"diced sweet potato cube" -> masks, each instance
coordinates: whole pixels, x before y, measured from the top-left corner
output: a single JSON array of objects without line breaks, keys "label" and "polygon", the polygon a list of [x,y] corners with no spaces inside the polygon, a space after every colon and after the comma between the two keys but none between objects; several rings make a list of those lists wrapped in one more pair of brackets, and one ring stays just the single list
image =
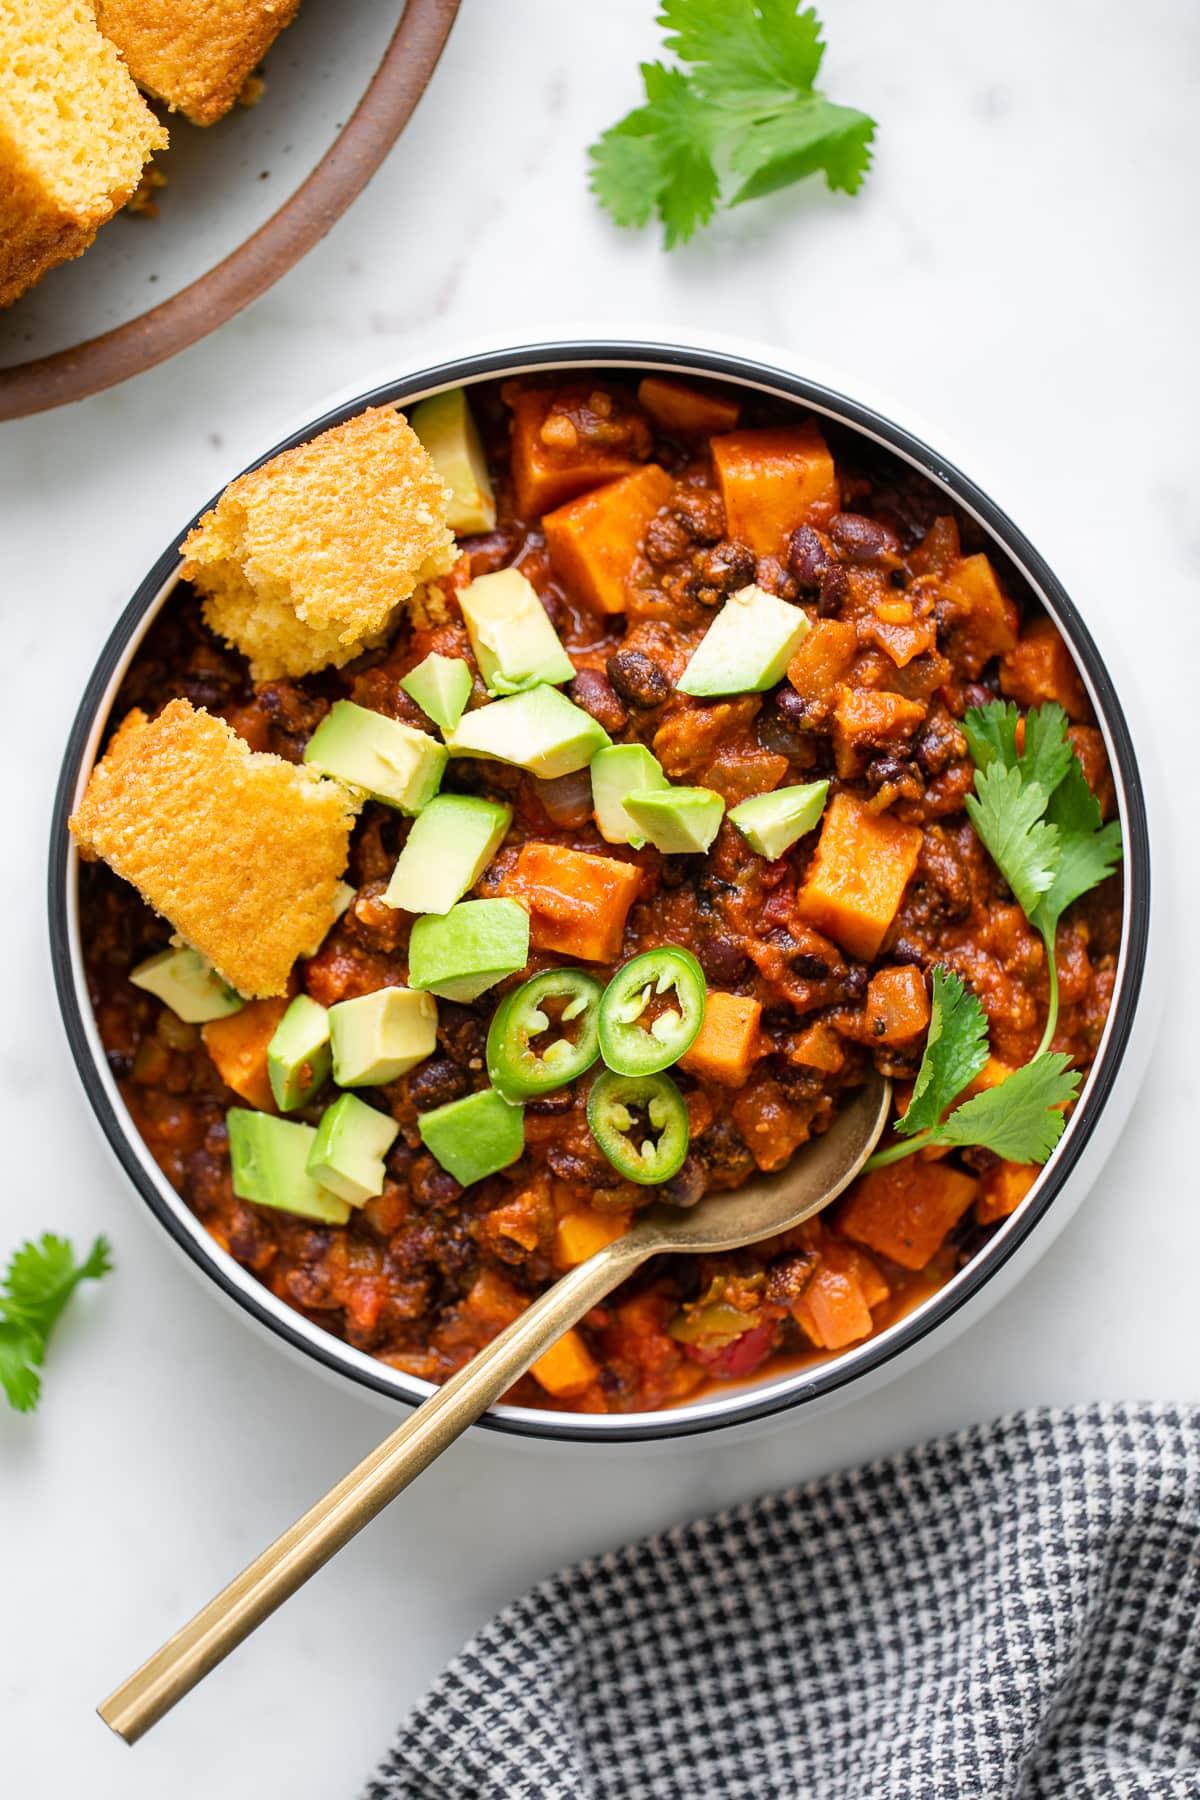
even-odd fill
[{"label": "diced sweet potato cube", "polygon": [[1067,646],[1051,620],[1044,616],[1034,621],[1025,629],[1019,641],[1002,658],[1000,672],[1001,692],[1025,707],[1039,706],[1047,702],[1057,702],[1072,720],[1085,722],[1091,718],[1092,712],[1082,680]]},{"label": "diced sweet potato cube", "polygon": [[972,680],[977,677],[987,662],[1012,650],[1016,644],[1019,615],[1015,605],[1003,593],[989,559],[981,553],[960,560],[941,581],[941,594],[949,614],[948,653],[962,664]]},{"label": "diced sweet potato cube", "polygon": [[928,1028],[930,1017],[930,1003],[923,974],[919,968],[911,965],[884,969],[871,978],[868,988],[864,1023],[871,1041],[890,1045],[907,1042]]},{"label": "diced sweet potato cube", "polygon": [[827,1238],[822,1242],[820,1265],[791,1310],[794,1318],[816,1348],[831,1350],[840,1349],[869,1335],[873,1327],[871,1308],[886,1299],[891,1291],[886,1280],[871,1260],[853,1247]]},{"label": "diced sweet potato cube", "polygon": [[916,1270],[924,1268],[977,1195],[977,1180],[943,1163],[906,1160],[872,1171],[858,1179],[838,1212],[838,1231],[906,1268]]},{"label": "diced sweet potato cube", "polygon": [[897,668],[904,668],[918,656],[936,649],[937,633],[934,618],[917,619],[912,601],[903,596],[877,602],[872,616],[864,625],[864,635],[867,641],[873,642],[885,651]]},{"label": "diced sweet potato cube", "polygon": [[585,494],[546,514],[543,520],[547,549],[554,567],[575,597],[599,613],[622,613],[626,605],[626,583],[648,525],[668,499],[673,485],[670,476],[657,464],[649,464],[617,480]]},{"label": "diced sweet potato cube", "polygon": [[796,905],[800,916],[862,961],[873,960],[894,918],[921,851],[923,835],[919,827],[906,825],[885,814],[874,814],[853,795],[837,794],[826,809],[817,849],[804,884],[798,891]]},{"label": "diced sweet potato cube", "polygon": [[1013,1213],[1030,1190],[1040,1171],[1037,1165],[1001,1162],[998,1166],[988,1171],[981,1180],[975,1215],[979,1224],[990,1224],[998,1221]]},{"label": "diced sweet potato cube", "polygon": [[666,431],[704,435],[731,431],[738,421],[740,406],[735,400],[707,389],[699,389],[679,380],[661,376],[648,376],[640,382],[637,392],[639,401],[647,413]]},{"label": "diced sweet potato cube", "polygon": [[789,664],[787,674],[789,683],[805,703],[809,715],[808,722],[815,728],[824,722],[833,704],[834,691],[852,666],[858,649],[857,634],[853,625],[837,619],[823,619],[817,621]]},{"label": "diced sweet potato cube", "polygon": [[527,1307],[528,1299],[517,1291],[509,1281],[496,1271],[483,1268],[474,1281],[463,1302],[463,1309],[476,1322],[497,1333],[515,1320]]},{"label": "diced sweet potato cube", "polygon": [[502,884],[504,892],[525,903],[530,911],[530,937],[533,948],[603,963],[613,962],[620,953],[626,917],[642,886],[642,873],[635,864],[542,842],[529,842],[522,846],[515,867]]},{"label": "diced sweet potato cube", "polygon": [[826,527],[840,507],[840,494],[834,462],[819,428],[812,422],[799,426],[746,430],[714,438],[711,447],[726,512],[727,536],[748,544],[759,556],[783,554],[792,531],[803,524]]},{"label": "diced sweet potato cube", "polygon": [[649,429],[639,414],[640,437],[631,420],[629,429],[622,430],[620,420],[613,420],[608,442],[580,432],[572,420],[589,408],[589,388],[547,388],[531,387],[506,394],[511,410],[511,466],[518,514],[532,520],[584,491],[634,470],[649,449]]},{"label": "diced sweet potato cube", "polygon": [[268,1075],[267,1048],[279,1022],[291,1002],[287,997],[254,1000],[237,1012],[209,1022],[202,1027],[202,1037],[207,1051],[226,1085],[256,1109],[271,1112],[276,1110]]},{"label": "diced sweet potato cube", "polygon": [[530,1372],[546,1391],[558,1398],[574,1398],[582,1394],[598,1376],[598,1367],[576,1329],[571,1328],[532,1365]]},{"label": "diced sweet potato cube", "polygon": [[757,999],[710,989],[700,1033],[681,1060],[681,1066],[701,1077],[727,1086],[742,1087],[747,1080],[759,1048],[759,1025],[762,1008]]},{"label": "diced sweet potato cube", "polygon": [[829,1023],[818,1020],[797,1035],[787,1053],[787,1060],[801,1066],[814,1068],[824,1072],[837,1073],[845,1064],[845,1051],[842,1039]]},{"label": "diced sweet potato cube", "polygon": [[833,710],[832,733],[837,771],[843,779],[855,773],[864,755],[874,751],[896,748],[906,743],[925,721],[927,709],[922,703],[893,692],[864,688],[842,687]]},{"label": "diced sweet potato cube", "polygon": [[565,1269],[581,1263],[625,1233],[629,1223],[628,1217],[620,1212],[602,1213],[588,1206],[565,1213],[558,1221],[556,1235],[556,1260],[559,1267]]}]

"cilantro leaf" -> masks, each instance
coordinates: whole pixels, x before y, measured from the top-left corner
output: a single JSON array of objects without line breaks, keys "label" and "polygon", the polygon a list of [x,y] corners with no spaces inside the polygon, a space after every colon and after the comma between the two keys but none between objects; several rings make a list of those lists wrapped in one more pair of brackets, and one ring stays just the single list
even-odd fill
[{"label": "cilantro leaf", "polygon": [[1040,896],[1051,887],[1057,868],[1059,849],[1059,831],[1042,820],[1049,798],[1037,782],[1026,783],[1019,767],[1009,768],[997,759],[975,773],[975,794],[966,797],[965,807],[977,832],[1028,917],[1034,912]]},{"label": "cilantro leaf", "polygon": [[713,160],[714,125],[708,108],[692,92],[683,73],[657,62],[641,66],[647,102],[605,133],[591,150],[591,189],[620,225],[644,226],[656,208],[664,225],[667,248],[686,241],[713,216],[719,196],[719,180]]},{"label": "cilantro leaf", "polygon": [[1066,735],[1067,717],[1062,708],[1053,702],[1033,709],[1026,714],[1024,740],[1017,765],[1026,783],[1037,783],[1047,801],[1062,780],[1075,757],[1073,748]]},{"label": "cilantro leaf", "polygon": [[97,1238],[85,1260],[77,1263],[71,1242],[47,1232],[37,1243],[28,1241],[13,1254],[0,1289],[0,1384],[16,1410],[33,1410],[40,1395],[39,1369],[51,1334],[76,1287],[84,1280],[100,1280],[111,1268],[110,1250],[105,1238]]},{"label": "cilantro leaf", "polygon": [[824,53],[820,22],[812,6],[797,14],[796,0],[664,0],[658,23],[668,32],[665,47],[682,61],[693,64],[692,79],[696,90],[715,105],[736,109],[747,107],[768,111],[778,105],[783,92],[806,94],[812,90]]},{"label": "cilantro leaf", "polygon": [[1031,920],[1045,937],[1052,938],[1060,917],[1071,904],[1106,878],[1122,855],[1122,832],[1116,820],[1102,825],[1099,803],[1089,788],[1079,760],[1073,753],[1067,772],[1048,803],[1047,819],[1059,833],[1060,846],[1058,865],[1052,885],[1043,895]]},{"label": "cilantro leaf", "polygon": [[44,1347],[40,1340],[20,1325],[0,1321],[0,1382],[12,1407],[19,1411],[30,1411],[36,1407],[40,1392],[40,1380],[36,1366],[41,1363]]},{"label": "cilantro leaf", "polygon": [[933,970],[930,1024],[925,1048],[908,1109],[894,1127],[902,1137],[934,1127],[955,1098],[982,1070],[989,1055],[986,1013],[976,996],[965,987],[959,976],[938,966]]},{"label": "cilantro leaf", "polygon": [[[592,190],[620,226],[644,226],[655,212],[663,223],[667,248],[685,241],[710,220],[719,204],[736,205],[822,171],[831,190],[856,193],[870,164],[875,124],[866,114],[833,102],[813,87],[824,52],[819,18],[811,7],[799,11],[799,0],[664,0],[658,22],[667,34],[666,45],[684,67],[655,62],[641,65],[646,102],[604,133],[590,151]],[[733,194],[722,200],[722,174],[732,178]]]},{"label": "cilantro leaf", "polygon": [[994,701],[981,708],[969,708],[963,719],[962,727],[972,759],[977,769],[987,769],[993,761],[999,760],[1005,768],[1015,768],[1017,763],[1016,733],[1020,715],[1014,702]]},{"label": "cilantro leaf", "polygon": [[1074,1099],[1082,1082],[1080,1074],[1070,1068],[1070,1058],[1060,1053],[1044,1053],[1016,1070],[1001,1083],[971,1098],[949,1115],[933,1134],[933,1142],[949,1147],[984,1146],[1005,1160],[1023,1163],[1044,1163],[1061,1136],[1065,1122],[1060,1108]]},{"label": "cilantro leaf", "polygon": [[731,170],[746,178],[728,203],[735,206],[787,186],[811,174],[824,171],[829,189],[855,194],[870,167],[874,123],[865,113],[833,103],[820,94],[812,94],[773,118],[763,120],[754,132],[745,134],[730,156]]}]

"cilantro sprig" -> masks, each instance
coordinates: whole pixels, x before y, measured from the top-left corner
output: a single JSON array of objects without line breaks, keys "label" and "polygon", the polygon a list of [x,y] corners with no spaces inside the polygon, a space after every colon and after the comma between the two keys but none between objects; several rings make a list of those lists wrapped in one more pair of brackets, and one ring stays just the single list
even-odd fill
[{"label": "cilantro sprig", "polygon": [[799,11],[799,0],[664,0],[657,22],[666,31],[665,46],[682,67],[656,61],[640,65],[646,101],[605,132],[591,150],[591,190],[620,226],[643,227],[657,212],[667,248],[686,241],[711,220],[719,204],[736,206],[823,171],[829,189],[856,194],[870,165],[875,123],[867,114],[833,102],[814,86],[825,51],[820,20],[812,6]]},{"label": "cilantro sprig", "polygon": [[1006,1160],[1040,1164],[1046,1160],[1064,1130],[1063,1108],[1077,1096],[1081,1079],[1065,1054],[1051,1052],[1059,1011],[1056,929],[1067,907],[1106,878],[1122,855],[1120,825],[1105,823],[1068,736],[1066,714],[1054,703],[1028,711],[1023,722],[1014,704],[998,701],[967,712],[962,726],[975,767],[974,791],[965,804],[977,833],[1046,947],[1049,999],[1043,1037],[1031,1062],[949,1110],[985,1067],[988,1057],[987,1020],[982,1006],[957,975],[940,967],[933,970],[930,1023],[925,1049],[907,1112],[894,1123],[899,1142],[872,1156],[866,1167],[883,1167],[926,1147],[984,1146]]},{"label": "cilantro sprig", "polygon": [[42,1386],[39,1373],[52,1332],[76,1287],[84,1280],[100,1280],[112,1268],[109,1244],[102,1236],[96,1239],[84,1261],[78,1262],[70,1241],[47,1233],[37,1242],[27,1241],[13,1255],[0,1288],[0,1381],[13,1408],[22,1412],[36,1409]]}]

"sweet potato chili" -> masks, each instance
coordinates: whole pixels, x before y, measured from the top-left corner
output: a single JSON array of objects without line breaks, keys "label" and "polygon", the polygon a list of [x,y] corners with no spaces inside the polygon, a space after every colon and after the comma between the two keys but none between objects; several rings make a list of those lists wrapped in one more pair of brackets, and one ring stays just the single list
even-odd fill
[{"label": "sweet potato chili", "polygon": [[[202,1025],[187,1023],[128,975],[167,939],[163,922],[101,864],[82,868],[83,936],[99,1032],[132,1118],[165,1175],[220,1245],[304,1316],[401,1371],[442,1381],[561,1273],[612,1239],[654,1198],[685,1205],[786,1163],[872,1063],[895,1082],[902,1113],[927,1044],[935,970],[958,978],[986,1013],[987,1056],[969,1091],[993,1088],[1038,1053],[1050,1005],[1046,943],[994,863],[966,810],[976,773],[963,721],[1001,697],[1016,703],[1018,747],[1030,707],[1065,710],[1069,744],[1105,819],[1114,813],[1113,783],[1086,691],[1059,634],[934,487],[861,439],[773,403],[701,382],[597,372],[582,379],[526,378],[469,391],[496,493],[496,528],[458,538],[458,561],[384,643],[338,671],[252,684],[245,661],[209,633],[186,583],[154,624],[123,684],[112,719],[180,697],[224,719],[252,747],[297,762],[339,699],[437,737],[443,687],[417,704],[404,682],[427,658],[447,692],[463,676],[465,742],[486,707],[521,706],[528,697],[475,649],[456,598],[477,578],[515,568],[531,583],[570,666],[548,680],[601,729],[627,840],[597,827],[600,776],[585,766],[547,777],[451,750],[438,795],[493,804],[461,815],[461,829],[501,835],[467,899],[518,904],[477,918],[494,958],[486,992],[437,1000],[436,1045],[407,1073],[355,1091],[382,1119],[383,1191],[323,1223],[234,1194],[228,1116],[275,1109],[264,1053],[290,1001],[261,999]],[[929,1148],[866,1173],[821,1220],[735,1255],[651,1264],[565,1338],[510,1397],[531,1406],[613,1413],[657,1408],[776,1364],[825,1358],[883,1329],[962,1266],[1029,1191],[1037,1168],[973,1146]],[[436,920],[385,900],[402,847],[425,821],[368,800],[352,836],[347,910],[292,977],[297,1032],[313,1029],[312,1057],[292,1061],[287,1117],[333,1130],[354,1124],[330,1083],[320,1010],[416,980],[447,955]],[[1119,882],[1111,877],[1066,909],[1056,933],[1058,1011],[1050,1047],[1084,1072],[1097,1051],[1113,989],[1121,923]],[[458,1131],[438,1131],[441,1110],[475,1096],[474,1145],[524,1122],[509,1165],[475,1180]],[[754,637],[741,691],[721,691],[727,659]],[[735,608],[750,590],[767,603],[739,633]],[[795,644],[769,603],[804,614]]]}]

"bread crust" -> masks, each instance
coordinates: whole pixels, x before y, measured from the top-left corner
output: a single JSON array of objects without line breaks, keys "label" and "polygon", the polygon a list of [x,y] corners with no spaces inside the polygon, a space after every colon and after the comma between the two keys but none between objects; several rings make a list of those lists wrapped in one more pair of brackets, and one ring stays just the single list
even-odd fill
[{"label": "bread crust", "polygon": [[297,957],[311,952],[334,920],[337,884],[345,868],[358,803],[341,784],[275,756],[252,751],[225,722],[176,698],[151,720],[135,712],[124,720],[92,774],[70,827],[82,855],[101,858],[134,887],[238,991],[249,998],[282,995]]},{"label": "bread crust", "polygon": [[404,418],[390,406],[365,411],[235,480],[182,544],[183,574],[204,597],[204,616],[209,628],[248,657],[254,681],[306,675],[326,666],[342,666],[384,635],[396,612],[424,580],[447,571],[455,559],[454,539],[446,524],[449,495],[428,454]]},{"label": "bread crust", "polygon": [[138,85],[199,126],[211,125],[234,105],[248,78],[298,10],[299,0],[209,0],[204,4],[179,5],[179,0],[96,0],[99,28],[117,45]]}]

